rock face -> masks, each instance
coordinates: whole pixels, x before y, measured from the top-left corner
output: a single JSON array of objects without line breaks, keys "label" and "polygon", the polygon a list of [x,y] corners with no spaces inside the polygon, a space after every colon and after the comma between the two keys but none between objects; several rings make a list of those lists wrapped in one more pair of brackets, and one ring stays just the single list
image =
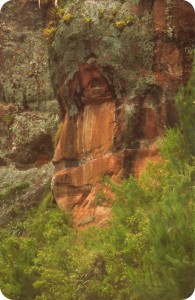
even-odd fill
[{"label": "rock face", "polygon": [[[115,180],[127,177],[131,174],[137,176],[145,167],[148,160],[160,160],[155,141],[163,134],[165,128],[176,124],[177,116],[174,105],[174,97],[180,84],[187,81],[190,73],[192,58],[191,51],[194,45],[195,24],[194,9],[184,0],[131,0],[126,1],[94,0],[68,0],[58,15],[50,11],[46,18],[46,7],[39,11],[37,0],[13,0],[5,4],[0,15],[0,138],[0,199],[2,206],[1,214],[3,222],[20,207],[27,207],[39,202],[43,195],[44,188],[53,173],[52,187],[55,200],[61,209],[72,211],[75,228],[82,228],[90,224],[104,226],[106,221],[111,215],[111,209],[107,200],[97,204],[97,195],[103,191],[110,193],[101,183],[101,178],[107,174]],[[59,121],[57,99],[60,105],[62,126],[57,145],[53,156],[53,136]],[[47,43],[42,33],[47,21],[51,21],[47,36],[49,40],[49,54]],[[55,169],[51,164],[52,155]]]},{"label": "rock face", "polygon": [[58,105],[52,89],[48,65],[48,51],[47,42],[43,36],[44,19],[41,10],[38,9],[37,1],[29,0],[12,0],[4,5],[0,14],[0,23],[1,27],[0,38],[0,184],[1,222],[9,221],[9,216],[14,214],[20,208],[26,208],[31,205],[39,203],[44,193],[44,188],[51,179],[53,168],[51,161],[53,154],[53,143],[52,139],[59,121],[58,114]]},{"label": "rock face", "polygon": [[[110,175],[113,179],[126,177],[130,174],[138,175],[145,166],[148,159],[153,160],[159,160],[159,155],[155,145],[157,138],[162,135],[166,127],[174,126],[177,121],[177,117],[174,105],[174,97],[180,84],[186,81],[189,77],[192,58],[190,52],[194,43],[195,18],[193,8],[185,1],[174,1],[170,2],[161,0],[147,1],[142,1],[138,4],[133,1],[92,1],[86,0],[81,3],[77,1],[68,3],[65,10],[64,20],[58,23],[56,34],[50,46],[50,64],[52,83],[61,108],[63,125],[53,160],[56,170],[52,180],[53,193],[59,207],[65,211],[69,210],[73,212],[75,227],[79,228],[91,224],[98,224],[104,226],[106,219],[110,217],[111,212],[108,203],[97,205],[95,201],[97,192],[102,189],[100,179],[106,175]],[[69,13],[72,19],[68,23],[64,21]]]}]

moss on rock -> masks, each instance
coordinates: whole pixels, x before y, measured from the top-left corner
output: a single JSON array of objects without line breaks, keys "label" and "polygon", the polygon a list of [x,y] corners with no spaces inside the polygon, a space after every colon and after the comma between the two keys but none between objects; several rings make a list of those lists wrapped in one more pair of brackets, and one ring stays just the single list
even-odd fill
[{"label": "moss on rock", "polygon": [[[63,85],[65,96],[69,106],[69,110],[72,115],[77,114],[76,104],[70,98],[68,88],[68,84],[78,70],[79,65],[83,63],[91,63],[94,59],[98,63],[104,76],[113,88],[118,99],[125,93],[131,93],[136,87],[137,78],[142,70],[150,71],[152,66],[153,35],[149,25],[151,21],[148,13],[134,13],[133,6],[138,1],[126,1],[122,4],[121,1],[110,1],[104,0],[92,2],[88,0],[81,2],[77,0],[75,2],[67,1],[64,7],[64,14],[71,14],[73,17],[69,25],[62,20],[58,23],[58,27],[54,38],[50,46],[50,62],[52,81],[56,94]],[[117,27],[119,23],[125,24],[122,29]],[[112,19],[107,17],[112,15]]]}]

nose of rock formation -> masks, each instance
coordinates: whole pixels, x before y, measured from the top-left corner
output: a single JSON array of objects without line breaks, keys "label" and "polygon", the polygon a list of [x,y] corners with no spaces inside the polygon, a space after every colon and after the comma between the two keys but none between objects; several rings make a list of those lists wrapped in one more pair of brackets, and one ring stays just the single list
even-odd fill
[{"label": "nose of rock formation", "polygon": [[[174,97],[180,84],[186,81],[190,73],[190,68],[192,60],[191,50],[194,44],[194,13],[191,6],[180,1],[174,1],[170,4],[166,1],[159,0],[149,1],[142,1],[138,4],[130,1],[93,1],[85,0],[77,7],[77,2],[67,4],[66,13],[72,16],[70,22],[60,21],[53,40],[50,46],[50,65],[52,81],[61,109],[63,123],[53,160],[56,170],[52,180],[53,194],[61,210],[73,212],[75,227],[82,227],[89,223],[99,224],[104,227],[105,221],[111,216],[111,210],[107,202],[98,206],[95,200],[98,189],[102,189],[100,181],[103,176],[108,175],[114,178],[123,178],[133,174],[137,175],[145,167],[147,160],[158,160],[159,156],[156,146],[156,141],[163,133],[166,127],[175,126],[177,119],[174,103]],[[192,16],[189,20],[187,14]]]}]

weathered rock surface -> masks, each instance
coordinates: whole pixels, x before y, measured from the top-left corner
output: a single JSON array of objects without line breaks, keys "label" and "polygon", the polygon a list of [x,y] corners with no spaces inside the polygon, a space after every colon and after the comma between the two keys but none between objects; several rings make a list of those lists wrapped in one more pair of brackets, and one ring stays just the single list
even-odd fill
[{"label": "weathered rock surface", "polygon": [[[174,104],[174,97],[180,84],[187,81],[190,73],[192,60],[191,51],[194,45],[195,25],[194,12],[190,4],[182,0],[165,1],[165,0],[116,1],[104,0],[67,1],[63,18],[56,25],[54,38],[49,40],[49,55],[46,41],[42,34],[45,23],[45,15],[38,8],[36,0],[12,0],[5,5],[0,16],[1,31],[0,36],[0,178],[0,199],[2,203],[2,222],[19,207],[27,207],[39,202],[42,197],[44,188],[54,171],[50,162],[52,155],[55,171],[52,180],[53,194],[58,205],[63,211],[72,210],[75,228],[83,228],[91,224],[105,225],[106,220],[111,216],[111,209],[107,200],[97,204],[97,193],[103,189],[109,195],[110,191],[103,187],[100,180],[103,176],[108,175],[117,180],[133,174],[137,176],[145,168],[147,161],[160,159],[155,143],[167,127],[173,126],[178,122]],[[53,157],[53,137],[58,121],[58,107],[56,97],[61,109],[61,119],[63,124],[55,152]]]},{"label": "weathered rock surface", "polygon": [[153,160],[159,160],[159,155],[155,145],[158,137],[162,135],[166,127],[174,126],[177,121],[177,117],[174,105],[174,97],[180,84],[186,81],[189,77],[192,58],[190,52],[194,44],[195,16],[192,7],[184,1],[175,0],[170,3],[161,0],[147,1],[140,1],[139,6],[132,1],[103,1],[92,1],[86,0],[81,3],[69,1],[66,8],[66,14],[72,14],[71,22],[67,23],[60,21],[53,41],[50,47],[50,64],[53,86],[61,108],[63,124],[59,140],[53,159],[56,169],[52,182],[54,197],[62,210],[72,210],[76,229],[90,224],[97,224],[104,226],[106,219],[110,217],[111,211],[107,202],[97,206],[95,200],[97,191],[102,188],[98,181],[105,175],[109,175],[113,178],[126,177],[130,174],[138,175],[145,166],[148,159]]},{"label": "weathered rock surface", "polygon": [[1,28],[0,37],[0,184],[1,222],[9,221],[9,217],[19,208],[23,209],[39,202],[43,196],[44,188],[48,183],[54,170],[51,161],[53,154],[53,139],[59,119],[58,116],[58,105],[52,89],[48,65],[48,51],[47,42],[43,36],[44,21],[42,13],[38,8],[37,0],[12,0],[4,5],[0,14],[0,24]]}]

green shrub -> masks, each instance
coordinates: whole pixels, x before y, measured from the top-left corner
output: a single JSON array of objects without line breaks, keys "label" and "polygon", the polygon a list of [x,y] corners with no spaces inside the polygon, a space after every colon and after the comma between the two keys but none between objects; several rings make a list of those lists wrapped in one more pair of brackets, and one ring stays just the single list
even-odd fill
[{"label": "green shrub", "polygon": [[[69,231],[71,231],[69,224],[69,216],[67,217],[56,208],[48,209],[50,210],[41,211],[34,209],[30,210],[26,215],[26,218],[22,221],[14,221],[6,228],[1,230],[1,240],[0,259],[1,263],[0,278],[2,290],[5,295],[12,299],[35,299],[37,294],[36,288],[38,284],[36,284],[44,266],[39,266],[39,257],[47,257],[48,262],[50,260],[56,263],[55,257],[59,259],[61,257],[59,254],[59,242],[62,236],[65,240],[66,234],[70,239]],[[52,270],[55,274],[55,269]]]},{"label": "green shrub", "polygon": [[60,137],[63,127],[63,123],[60,123],[58,126],[56,133],[53,139],[54,149],[57,147]]},{"label": "green shrub", "polygon": [[176,97],[176,103],[179,116],[179,126],[189,150],[191,153],[191,155],[195,156],[195,58],[194,60],[194,64],[192,69],[192,73],[190,79],[186,85],[181,87]]},{"label": "green shrub", "polygon": [[14,115],[10,114],[6,114],[2,116],[2,119],[4,123],[8,126],[11,125],[14,119]]},{"label": "green shrub", "polygon": [[0,192],[0,200],[3,199],[1,200],[6,200],[8,198],[19,195],[24,189],[28,188],[30,184],[27,182],[20,182],[22,183],[18,183],[14,185],[9,186],[5,188],[1,191]]}]

